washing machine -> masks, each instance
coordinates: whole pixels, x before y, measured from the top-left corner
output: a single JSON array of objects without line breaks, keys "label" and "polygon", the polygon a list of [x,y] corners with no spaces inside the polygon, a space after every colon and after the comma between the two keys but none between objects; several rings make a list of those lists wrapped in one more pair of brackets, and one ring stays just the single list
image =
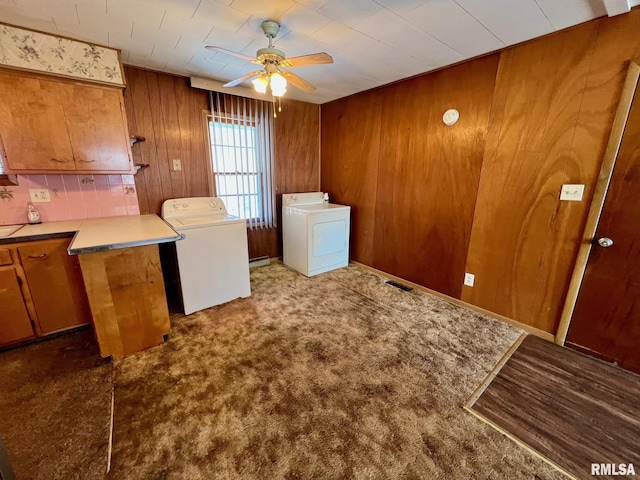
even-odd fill
[{"label": "washing machine", "polygon": [[312,192],[310,193],[283,194],[283,260],[284,264],[309,277],[348,265],[349,257],[350,213],[350,207],[326,202],[323,192]]},{"label": "washing machine", "polygon": [[188,314],[242,297],[249,297],[251,293],[250,286],[247,231],[245,220],[228,214],[223,201],[216,197],[173,198],[164,202],[162,208],[162,217],[176,232],[184,234],[184,239],[176,243],[176,251],[184,313]]}]

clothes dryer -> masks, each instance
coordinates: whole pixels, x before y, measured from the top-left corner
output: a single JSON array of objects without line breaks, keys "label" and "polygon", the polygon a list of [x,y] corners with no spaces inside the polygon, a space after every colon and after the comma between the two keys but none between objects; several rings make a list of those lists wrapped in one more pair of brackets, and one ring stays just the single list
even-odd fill
[{"label": "clothes dryer", "polygon": [[350,213],[350,206],[328,203],[324,201],[325,195],[321,192],[283,194],[283,263],[309,277],[338,268],[346,266],[349,260]]}]

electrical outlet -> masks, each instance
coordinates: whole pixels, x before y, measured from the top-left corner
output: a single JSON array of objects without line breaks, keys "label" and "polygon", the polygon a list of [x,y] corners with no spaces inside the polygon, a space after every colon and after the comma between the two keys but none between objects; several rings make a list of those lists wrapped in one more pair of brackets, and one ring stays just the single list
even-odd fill
[{"label": "electrical outlet", "polygon": [[471,287],[473,287],[474,286],[475,276],[474,274],[469,273],[465,273],[464,281],[464,285]]},{"label": "electrical outlet", "polygon": [[585,185],[583,184],[563,184],[561,190],[560,200],[573,201],[582,201]]},{"label": "electrical outlet", "polygon": [[29,189],[30,196],[31,202],[35,203],[39,203],[50,202],[50,194],[48,189]]},{"label": "electrical outlet", "polygon": [[174,171],[180,171],[181,169],[181,160],[179,159],[173,159],[172,162],[172,167]]}]

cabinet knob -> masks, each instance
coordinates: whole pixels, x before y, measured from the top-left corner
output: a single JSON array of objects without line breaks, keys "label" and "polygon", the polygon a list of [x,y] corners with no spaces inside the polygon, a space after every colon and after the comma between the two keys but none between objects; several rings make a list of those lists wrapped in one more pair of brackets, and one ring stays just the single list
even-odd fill
[{"label": "cabinet knob", "polygon": [[55,158],[51,158],[52,161],[59,163],[66,163],[69,161],[67,160],[62,160]]},{"label": "cabinet knob", "polygon": [[28,258],[35,259],[43,259],[47,257],[48,255],[45,253],[43,253],[39,255],[28,255]]},{"label": "cabinet knob", "polygon": [[92,163],[96,161],[93,158],[92,160],[80,159],[79,162],[84,163]]}]

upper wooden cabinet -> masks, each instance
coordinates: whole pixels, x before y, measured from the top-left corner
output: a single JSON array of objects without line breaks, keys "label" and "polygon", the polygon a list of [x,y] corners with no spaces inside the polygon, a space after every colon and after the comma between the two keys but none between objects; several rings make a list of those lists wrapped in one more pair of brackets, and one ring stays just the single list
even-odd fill
[{"label": "upper wooden cabinet", "polygon": [[133,168],[122,91],[118,88],[73,82],[18,73],[11,71],[0,71],[0,135],[4,149],[5,170],[10,173],[133,173]]}]

